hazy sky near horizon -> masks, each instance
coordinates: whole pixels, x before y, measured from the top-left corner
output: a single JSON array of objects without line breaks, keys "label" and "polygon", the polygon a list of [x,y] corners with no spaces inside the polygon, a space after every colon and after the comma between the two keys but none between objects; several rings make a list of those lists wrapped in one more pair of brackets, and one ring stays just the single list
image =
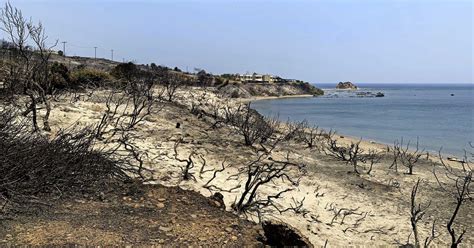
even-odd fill
[{"label": "hazy sky near horizon", "polygon": [[[145,0],[132,1],[90,0],[11,0],[11,4],[23,10],[24,15],[43,22],[51,40],[67,41],[66,50],[67,55],[94,56],[94,46],[98,46],[97,53],[98,57],[110,58],[113,48],[115,60],[133,60],[139,63],[156,63],[191,71],[195,68],[202,68],[213,73],[237,73],[254,72],[274,74],[287,78],[295,78],[316,83],[331,83],[341,81],[350,81],[362,83],[473,83],[473,1],[465,0],[352,0],[288,0],[284,1],[246,0],[166,0],[161,1]],[[63,49],[60,42],[56,49]]]}]

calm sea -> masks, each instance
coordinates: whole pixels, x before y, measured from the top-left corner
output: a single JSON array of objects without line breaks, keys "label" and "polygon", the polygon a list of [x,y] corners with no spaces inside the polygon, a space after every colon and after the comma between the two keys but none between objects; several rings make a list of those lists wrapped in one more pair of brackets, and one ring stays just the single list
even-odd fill
[{"label": "calm sea", "polygon": [[[442,153],[462,156],[469,143],[474,141],[474,85],[382,85],[368,84],[366,85],[359,85],[360,89],[355,92],[340,91],[334,90],[335,85],[317,85],[325,90],[326,96],[309,98],[286,98],[256,101],[252,103],[252,107],[268,117],[278,115],[281,120],[306,120],[311,123],[327,130],[332,129],[339,133],[388,144],[392,144],[395,140],[403,138],[405,142],[409,140],[415,143],[418,136],[420,147],[432,152],[437,151],[443,146]],[[386,97],[374,98],[357,97],[356,92],[368,92],[383,92]]]}]

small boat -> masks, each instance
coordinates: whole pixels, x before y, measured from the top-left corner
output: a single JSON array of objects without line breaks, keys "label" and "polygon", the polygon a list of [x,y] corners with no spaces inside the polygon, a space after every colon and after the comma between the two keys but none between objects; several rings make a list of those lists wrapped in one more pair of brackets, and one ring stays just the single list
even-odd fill
[{"label": "small boat", "polygon": [[379,93],[376,93],[375,97],[384,97],[384,94],[381,92],[377,92]]}]

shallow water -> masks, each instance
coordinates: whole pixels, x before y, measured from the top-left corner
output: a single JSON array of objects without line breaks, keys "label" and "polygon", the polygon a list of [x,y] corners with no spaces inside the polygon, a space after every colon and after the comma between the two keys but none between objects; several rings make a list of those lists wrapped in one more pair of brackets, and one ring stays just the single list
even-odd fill
[{"label": "shallow water", "polygon": [[437,151],[442,147],[442,152],[462,157],[470,142],[474,141],[474,85],[360,85],[358,92],[383,92],[386,96],[376,98],[356,97],[356,92],[338,91],[331,89],[325,89],[326,96],[310,98],[286,98],[256,101],[252,103],[252,107],[264,115],[270,116],[278,115],[281,120],[296,120],[300,121],[305,119],[309,122],[327,130],[332,129],[340,133],[365,139],[390,144],[402,138],[406,141],[410,140],[416,143],[417,136],[419,138],[420,148],[430,151]]}]

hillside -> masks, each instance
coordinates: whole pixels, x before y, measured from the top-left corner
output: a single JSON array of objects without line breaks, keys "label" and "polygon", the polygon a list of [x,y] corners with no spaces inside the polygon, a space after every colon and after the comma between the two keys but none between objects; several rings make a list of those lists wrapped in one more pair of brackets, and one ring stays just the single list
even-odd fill
[{"label": "hillside", "polygon": [[[220,93],[231,98],[246,98],[258,96],[277,96],[300,95],[323,95],[325,92],[309,83],[303,82],[271,83],[250,83],[238,82],[224,78],[218,75],[209,75],[210,78],[205,79],[212,82],[209,86],[214,86],[218,88]],[[72,69],[76,68],[81,65],[86,67],[108,72],[112,71],[112,69],[121,63],[105,59],[97,59],[85,57],[65,57],[56,55],[52,55],[51,61],[61,63]],[[198,76],[196,75],[174,70],[170,68],[165,68],[169,71],[191,79],[193,81],[198,81]],[[149,69],[149,65],[139,65],[140,68],[145,70]]]},{"label": "hillside", "polygon": [[277,97],[281,96],[304,95],[322,95],[325,93],[323,91],[309,84],[301,83],[266,83],[261,84],[251,83],[235,83],[233,84],[229,84],[219,85],[217,88],[220,93],[228,97],[233,98],[247,98],[259,96],[273,96]]},{"label": "hillside", "polygon": [[216,206],[212,201],[195,192],[183,190],[177,187],[165,187],[158,185],[136,185],[130,184],[118,189],[107,189],[94,195],[84,195],[69,199],[57,200],[51,203],[51,207],[42,207],[38,210],[20,214],[11,219],[2,220],[0,227],[0,246],[124,246],[128,245],[139,246],[148,246],[168,244],[183,246],[196,246],[200,245],[215,246],[224,244],[228,246],[260,246],[265,237],[262,227],[242,219]]}]

